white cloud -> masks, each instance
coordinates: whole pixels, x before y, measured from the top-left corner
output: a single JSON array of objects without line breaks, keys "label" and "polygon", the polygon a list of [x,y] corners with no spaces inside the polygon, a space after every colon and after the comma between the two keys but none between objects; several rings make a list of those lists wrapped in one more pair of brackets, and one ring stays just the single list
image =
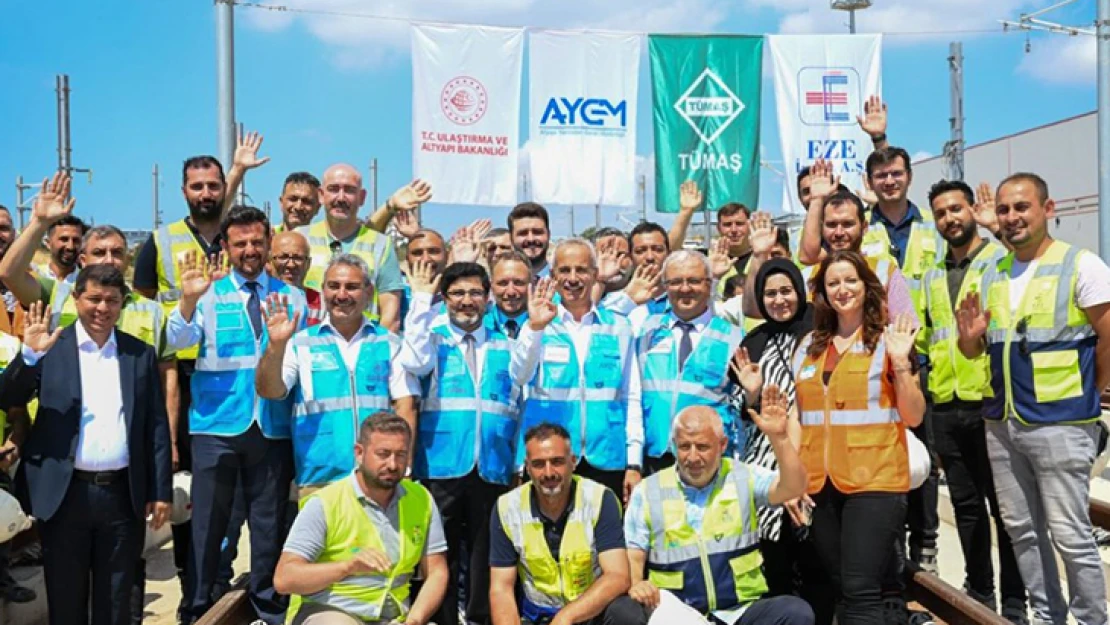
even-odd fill
[{"label": "white cloud", "polygon": [[915,152],[911,156],[911,162],[916,163],[933,157],[935,155],[925,150],[920,150]]},{"label": "white cloud", "polygon": [[[583,28],[651,32],[707,32],[716,30],[728,16],[733,4],[727,0],[567,0],[557,2],[534,0],[385,0],[371,4],[361,0],[273,0],[268,4],[288,8],[282,12],[241,6],[240,13],[248,27],[265,32],[278,33],[298,24],[334,50],[333,62],[341,68],[358,69],[391,61],[409,53],[409,21],[434,21],[542,28]],[[372,15],[381,19],[370,19],[353,15]]]},{"label": "white cloud", "polygon": [[1096,78],[1097,56],[1097,41],[1095,37],[1082,35],[1067,37],[1060,35],[1052,35],[1032,41],[1030,53],[1025,54],[1018,67],[1018,72],[1048,83],[1064,85],[1093,85]]}]

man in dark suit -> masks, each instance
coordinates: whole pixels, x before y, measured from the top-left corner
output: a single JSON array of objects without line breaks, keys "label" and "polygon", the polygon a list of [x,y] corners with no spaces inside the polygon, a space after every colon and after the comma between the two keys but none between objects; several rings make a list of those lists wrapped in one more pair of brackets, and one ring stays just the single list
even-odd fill
[{"label": "man in dark suit", "polygon": [[0,377],[0,408],[23,404],[36,395],[40,401],[37,416],[20,453],[22,464],[16,478],[16,493],[27,511],[40,520],[50,625],[83,625],[89,622],[87,607],[92,596],[92,625],[128,625],[130,617],[129,591],[144,542],[144,518],[157,529],[166,521],[172,502],[172,469],[169,429],[154,350],[140,339],[114,329],[127,292],[123,276],[115,266],[99,265],[82,268],[73,287],[79,323],[49,332],[49,315],[39,301],[30,309],[22,352]]}]

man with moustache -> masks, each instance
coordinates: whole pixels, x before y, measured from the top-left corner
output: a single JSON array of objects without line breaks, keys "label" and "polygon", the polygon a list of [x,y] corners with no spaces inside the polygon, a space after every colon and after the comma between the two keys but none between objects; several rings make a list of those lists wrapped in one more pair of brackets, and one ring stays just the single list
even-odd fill
[{"label": "man with moustache", "polygon": [[1007,253],[1003,245],[980,238],[975,213],[986,208],[976,205],[971,188],[961,181],[940,180],[930,188],[929,199],[937,230],[948,245],[943,266],[932,269],[925,274],[923,341],[931,364],[928,374],[928,389],[932,394],[936,449],[945,472],[965,561],[965,592],[991,609],[998,610],[999,604],[995,590],[990,519],[987,508],[988,501],[998,532],[1002,615],[1014,623],[1026,623],[1025,587],[1000,515],[987,451],[983,415],[983,396],[988,387],[989,357],[985,354],[970,360],[962,356],[955,344],[958,338],[955,310],[961,300],[970,292],[979,291],[984,271]]},{"label": "man with moustache", "polygon": [[591,296],[597,275],[597,261],[592,245],[583,239],[573,238],[560,242],[555,249],[552,277],[560,298],[557,314],[553,318],[531,319],[519,335],[517,349],[527,356],[526,378],[523,430],[542,422],[558,424],[571,432],[571,450],[579,461],[576,472],[608,487],[624,501],[642,475],[643,429],[640,376],[634,349],[632,328],[624,317],[594,305]]},{"label": "man with moustache", "polygon": [[[1033,173],[1016,173],[1002,181],[998,188],[995,209],[1004,237],[1013,250],[986,268],[979,291],[967,293],[956,311],[960,351],[968,360],[989,354],[991,392],[984,397],[983,417],[986,421],[986,443],[1001,515],[1028,592],[1034,623],[1064,623],[1070,613],[1077,623],[1107,623],[1105,578],[1089,515],[1090,475],[1098,444],[1099,392],[1110,384],[1110,285],[1110,269],[1097,255],[1051,238],[1047,223],[1056,213],[1045,179]],[[1064,563],[1070,599],[1065,600],[1060,586],[1055,547]]]},{"label": "man with moustache", "polygon": [[[588,478],[572,475],[576,459],[572,452],[571,435],[560,425],[541,422],[525,432],[527,483],[501,496],[490,518],[490,601],[493,625],[630,625],[637,622],[642,609],[625,594],[629,588],[629,568],[621,520],[620,506],[613,492]],[[517,605],[515,589],[518,577],[523,588],[521,606]]]},{"label": "man with moustache", "polygon": [[[434,275],[440,275],[447,261],[447,251],[443,236],[434,230],[421,228],[412,233],[406,248],[406,263],[410,276],[414,267],[424,263],[429,263]],[[408,331],[405,325],[413,300],[411,280],[406,277],[404,289],[402,293],[401,316],[401,325],[403,333]],[[436,312],[442,312],[443,308],[442,299],[436,293],[432,299],[432,303],[436,305]]]},{"label": "man with moustache", "polygon": [[[357,168],[347,164],[336,164],[326,169],[320,190],[324,217],[300,229],[309,242],[312,260],[305,283],[309,288],[320,289],[324,270],[332,256],[338,253],[350,253],[362,258],[369,269],[374,289],[371,299],[371,312],[378,312],[382,326],[392,331],[398,331],[400,327],[400,293],[405,288],[391,238],[366,225],[359,219],[358,212],[365,202],[367,193],[362,184],[362,177]],[[432,196],[430,188],[419,180],[396,191],[386,202],[386,213],[413,210]]]},{"label": "man with moustache", "polygon": [[370,272],[362,258],[349,254],[333,256],[324,271],[322,294],[327,308],[327,316],[319,325],[301,330],[296,315],[290,315],[285,301],[268,302],[264,311],[270,340],[262,354],[255,376],[255,387],[260,397],[293,401],[292,450],[295,463],[294,479],[302,500],[320,488],[343,478],[353,467],[351,457],[341,452],[355,443],[357,436],[354,426],[371,413],[392,409],[416,428],[414,397],[420,395],[415,381],[400,365],[401,339],[362,314],[372,293]]},{"label": "man with moustache", "polygon": [[607,299],[612,300],[626,287],[631,278],[633,266],[627,234],[617,228],[611,227],[603,227],[595,232],[592,240],[599,255],[599,279],[595,289],[595,298],[603,302]]},{"label": "man with moustache", "polygon": [[304,286],[304,280],[310,266],[311,260],[307,241],[301,233],[289,230],[275,232],[271,242],[269,266],[270,273],[289,285],[302,289],[305,295],[308,309],[307,327],[320,323],[326,312],[322,296],[319,291]]},{"label": "man with moustache", "polygon": [[504,333],[511,339],[516,339],[524,325],[528,320],[528,296],[531,283],[531,262],[521,251],[512,250],[507,254],[494,261],[492,270],[491,285],[494,306],[490,307],[487,314],[487,325]]},{"label": "man with moustache", "polygon": [[550,269],[547,258],[550,239],[550,226],[548,213],[544,207],[534,202],[525,202],[515,206],[509,214],[507,222],[513,246],[525,254],[531,262],[533,281],[550,276]]},{"label": "man with moustache", "polygon": [[306,305],[302,292],[269,275],[265,270],[272,228],[263,212],[253,207],[235,206],[221,224],[222,246],[230,261],[230,271],[222,277],[203,259],[190,252],[179,271],[182,296],[167,322],[167,342],[177,350],[200,344],[195,370],[191,380],[192,402],[189,413],[192,442],[192,505],[193,572],[196,582],[188,611],[190,619],[199,619],[211,605],[213,588],[221,558],[221,544],[227,534],[235,486],[240,482],[247,506],[251,543],[250,601],[259,618],[270,625],[282,623],[287,602],[273,590],[272,573],[279,554],[292,470],[290,439],[291,402],[261,399],[255,391],[255,368],[270,339],[261,315],[262,301],[272,294],[288,302],[296,319],[305,319]]},{"label": "man with moustache", "polygon": [[[368,623],[394,623],[400,625],[425,625],[442,599],[450,580],[444,552],[448,549],[436,503],[423,486],[403,477],[409,462],[413,431],[405,419],[387,412],[376,412],[363,420],[354,447],[355,469],[347,476],[310,497],[295,519],[274,576],[278,591],[292,595],[288,621],[293,625],[364,625]],[[424,580],[415,600],[411,600],[410,580],[418,569],[424,571]]]},{"label": "man with moustache", "polygon": [[279,202],[282,215],[282,223],[274,228],[275,233],[294,230],[301,227],[309,225],[316,216],[320,208],[320,182],[313,174],[306,172],[295,172],[288,175],[285,180]]},{"label": "man with moustache", "polygon": [[[451,579],[457,579],[462,571],[458,557],[462,546],[468,557],[466,621],[479,624],[489,622],[488,520],[497,498],[507,491],[516,471],[513,442],[518,438],[520,388],[523,382],[521,354],[513,352],[509,337],[484,323],[491,283],[483,267],[473,262],[454,262],[437,276],[432,261],[423,261],[410,269],[410,282],[414,291],[414,304],[406,323],[405,345],[400,358],[403,368],[420,379],[422,403],[412,472],[430,491],[443,516]],[[555,306],[549,301],[555,290],[544,280],[529,305],[531,320],[554,317]],[[451,584],[435,620],[438,625],[456,625],[458,617],[457,585]],[[432,296],[438,291],[446,305],[445,315],[432,305]]]},{"label": "man with moustache", "polygon": [[514,249],[511,235],[508,228],[493,228],[482,238],[481,245],[482,258],[484,259],[485,266],[491,270],[497,260],[510,254]]}]

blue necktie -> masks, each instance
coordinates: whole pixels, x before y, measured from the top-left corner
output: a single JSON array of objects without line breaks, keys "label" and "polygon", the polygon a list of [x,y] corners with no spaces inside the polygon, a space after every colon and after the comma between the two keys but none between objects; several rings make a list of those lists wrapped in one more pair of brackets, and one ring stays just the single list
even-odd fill
[{"label": "blue necktie", "polygon": [[519,326],[516,320],[512,319],[509,319],[505,321],[504,327],[505,325],[506,334],[512,339],[516,339],[518,335],[519,331]]},{"label": "blue necktie", "polygon": [[259,290],[261,286],[257,281],[247,281],[245,284],[250,291],[250,295],[247,302],[247,309],[251,324],[252,324],[256,340],[261,336],[262,330],[262,323]]}]

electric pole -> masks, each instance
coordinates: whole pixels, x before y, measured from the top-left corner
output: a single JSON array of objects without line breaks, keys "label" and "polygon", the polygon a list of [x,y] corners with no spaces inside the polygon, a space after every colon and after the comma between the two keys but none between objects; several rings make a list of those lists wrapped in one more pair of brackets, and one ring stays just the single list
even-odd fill
[{"label": "electric pole", "polygon": [[156,230],[161,226],[160,195],[160,177],[158,164],[154,164],[152,174],[152,196],[153,218],[153,229]]},{"label": "electric pole", "polygon": [[950,72],[950,103],[951,111],[950,124],[951,136],[944,148],[948,170],[948,179],[963,181],[965,176],[964,161],[965,144],[964,137],[963,92],[963,59],[961,42],[951,42],[948,60]]},{"label": "electric pole", "polygon": [[1098,140],[1099,210],[1100,256],[1104,259],[1110,259],[1110,0],[1099,0],[1097,10],[1097,82],[1098,104]]},{"label": "electric pole", "polygon": [[836,10],[847,11],[849,18],[849,34],[856,34],[856,11],[868,8],[872,5],[872,0],[831,0],[830,5],[831,9]]},{"label": "electric pole", "polygon": [[645,223],[647,219],[646,192],[646,174],[642,174],[639,181],[639,186],[641,197],[641,210],[640,223]]},{"label": "electric pole", "polygon": [[227,167],[232,162],[236,139],[235,135],[234,60],[234,21],[233,16],[234,0],[214,0],[216,16],[217,95],[217,125],[218,155],[222,163]]},{"label": "electric pole", "polygon": [[571,238],[576,236],[575,228],[574,215],[575,211],[574,209],[574,205],[571,204],[569,214],[570,212],[570,222]]},{"label": "electric pole", "polygon": [[[248,205],[247,202],[248,195],[246,189],[246,178],[245,174],[240,181],[239,190],[239,204],[244,206]],[[244,124],[240,121],[237,126],[238,137],[243,137],[245,132]],[[232,161],[228,161],[229,163],[233,161],[233,154],[232,156]],[[228,165],[229,169],[230,165]]]}]

